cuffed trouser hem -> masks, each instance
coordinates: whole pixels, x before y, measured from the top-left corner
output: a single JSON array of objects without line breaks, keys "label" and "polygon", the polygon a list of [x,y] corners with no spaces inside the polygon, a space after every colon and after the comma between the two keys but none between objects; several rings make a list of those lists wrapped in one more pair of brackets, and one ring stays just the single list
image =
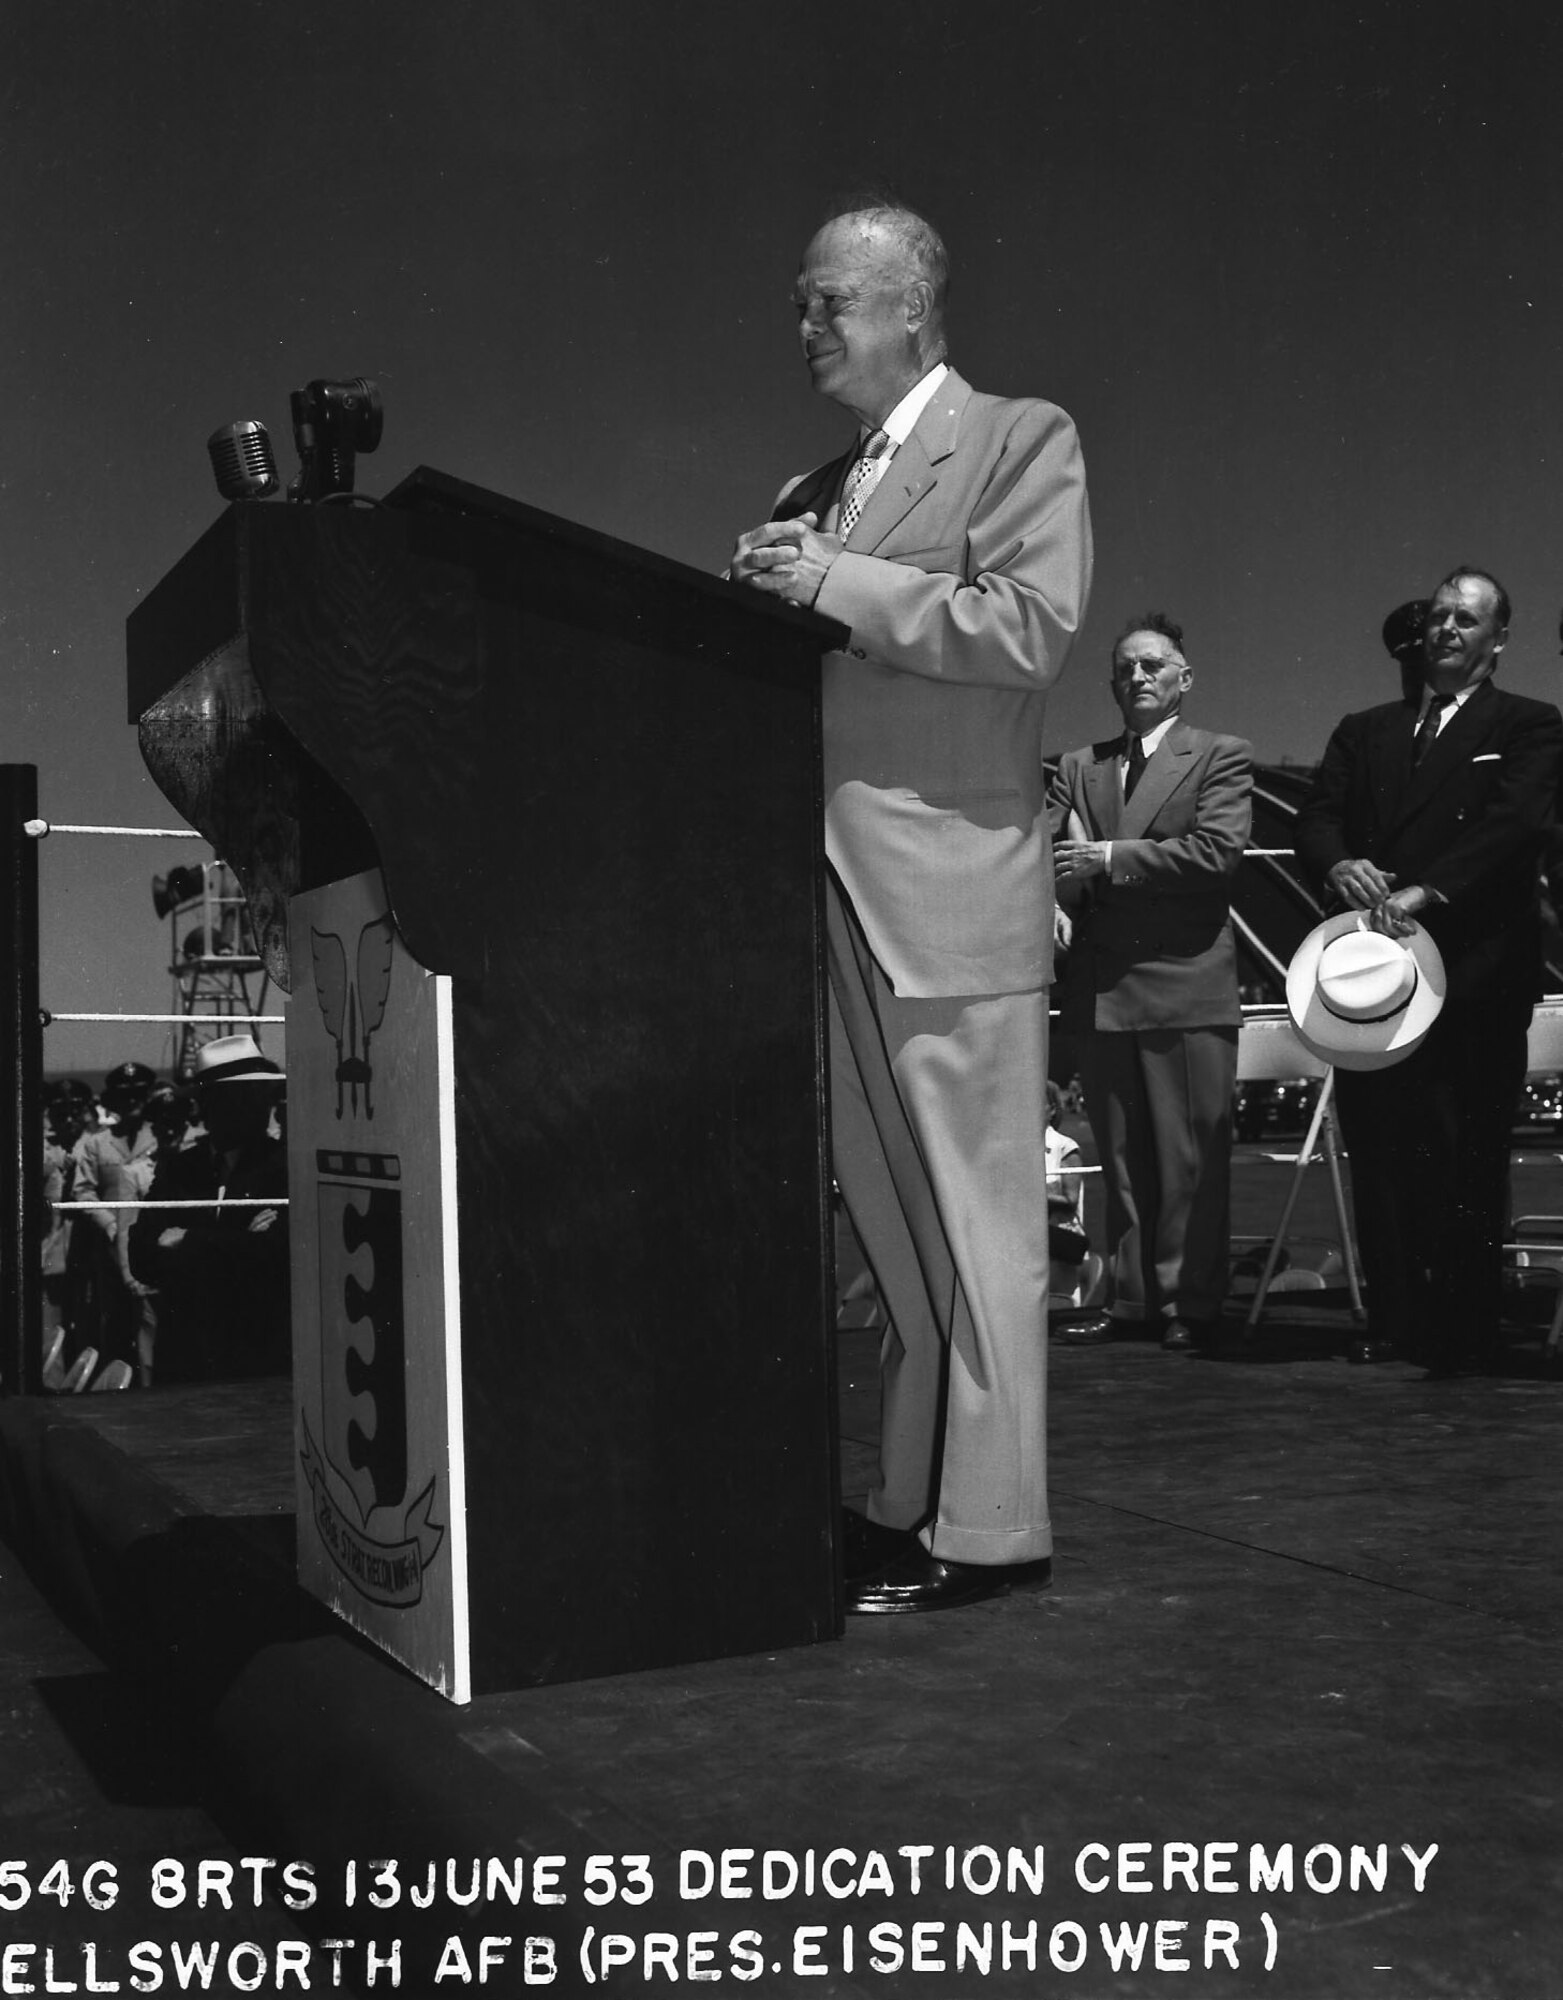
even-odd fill
[{"label": "cuffed trouser hem", "polygon": [[1053,1537],[1050,1525],[1023,1531],[988,1531],[954,1527],[936,1522],[921,1531],[918,1539],[936,1559],[980,1565],[1003,1566],[1026,1563],[1052,1557]]}]

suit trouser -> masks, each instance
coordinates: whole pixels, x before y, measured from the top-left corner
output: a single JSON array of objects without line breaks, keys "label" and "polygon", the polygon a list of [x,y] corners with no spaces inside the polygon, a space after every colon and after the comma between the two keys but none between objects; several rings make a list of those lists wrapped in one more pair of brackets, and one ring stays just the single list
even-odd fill
[{"label": "suit trouser", "polygon": [[1493,1358],[1499,1335],[1512,1125],[1525,1072],[1531,1001],[1506,998],[1446,1005],[1422,1045],[1401,1063],[1373,1072],[1336,1071],[1336,1099],[1343,1140],[1350,1160],[1353,1200],[1372,1333],[1432,1363]]},{"label": "suit trouser", "polygon": [[1229,1278],[1231,1115],[1236,1073],[1237,1029],[1208,1027],[1178,1030],[1095,1032],[1080,1038],[1080,1061],[1087,1108],[1103,1171],[1113,1316],[1136,1321],[1163,1316],[1202,1320],[1216,1317],[1226,1296]]},{"label": "suit trouser", "polygon": [[837,1181],[890,1315],[881,1355],[880,1477],[867,1503],[871,1518],[898,1528],[925,1523],[922,1538],[935,1557],[992,1564],[1030,1561],[1052,1553],[1045,1477],[1047,1238],[1044,1152],[1047,992],[927,999],[900,997],[889,987],[833,875],[827,890],[833,1150]]}]

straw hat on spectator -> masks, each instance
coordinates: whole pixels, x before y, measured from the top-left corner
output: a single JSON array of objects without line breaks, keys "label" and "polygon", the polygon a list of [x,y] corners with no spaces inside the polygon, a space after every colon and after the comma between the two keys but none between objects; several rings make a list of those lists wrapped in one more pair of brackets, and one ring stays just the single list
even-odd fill
[{"label": "straw hat on spectator", "polygon": [[196,1051],[193,1081],[199,1090],[220,1084],[245,1083],[281,1083],[285,1079],[279,1065],[264,1056],[252,1035],[240,1034],[207,1040]]}]

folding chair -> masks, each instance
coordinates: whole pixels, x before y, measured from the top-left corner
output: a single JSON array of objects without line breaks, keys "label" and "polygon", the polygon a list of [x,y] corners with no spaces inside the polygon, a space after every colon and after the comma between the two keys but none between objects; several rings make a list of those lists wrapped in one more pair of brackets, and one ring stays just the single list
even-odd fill
[{"label": "folding chair", "polygon": [[1340,1156],[1332,1109],[1334,1072],[1299,1041],[1285,1006],[1245,1008],[1239,1035],[1238,1081],[1319,1079],[1305,1138],[1298,1153],[1269,1156],[1293,1164],[1292,1175],[1245,1325],[1245,1335],[1251,1335],[1257,1328],[1287,1244],[1289,1230],[1306,1172],[1315,1159],[1323,1158],[1329,1174],[1342,1260],[1355,1324],[1366,1323],[1356,1256],[1340,1168]]}]

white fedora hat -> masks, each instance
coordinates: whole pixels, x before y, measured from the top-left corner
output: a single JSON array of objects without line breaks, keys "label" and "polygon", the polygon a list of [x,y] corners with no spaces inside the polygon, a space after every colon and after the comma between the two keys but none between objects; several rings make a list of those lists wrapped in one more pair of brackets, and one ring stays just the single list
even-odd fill
[{"label": "white fedora hat", "polygon": [[1287,970],[1287,1008],[1300,1039],[1312,1053],[1338,1068],[1367,1070],[1390,1066],[1410,1055],[1426,1036],[1443,1005],[1447,981],[1438,946],[1419,924],[1403,939],[1370,929],[1365,912],[1347,911],[1320,924],[1302,941]]},{"label": "white fedora hat", "polygon": [[278,1064],[264,1056],[253,1036],[245,1033],[209,1039],[196,1049],[193,1080],[198,1088],[232,1082],[259,1082],[278,1084],[285,1080]]}]

